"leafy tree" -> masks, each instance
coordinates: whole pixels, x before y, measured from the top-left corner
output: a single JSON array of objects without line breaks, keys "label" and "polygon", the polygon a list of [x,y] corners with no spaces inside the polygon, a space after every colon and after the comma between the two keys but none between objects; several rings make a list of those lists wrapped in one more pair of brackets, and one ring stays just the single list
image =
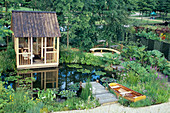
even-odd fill
[{"label": "leafy tree", "polygon": [[156,7],[158,11],[163,12],[166,14],[167,17],[167,13],[170,13],[170,0],[158,0],[157,7]]}]

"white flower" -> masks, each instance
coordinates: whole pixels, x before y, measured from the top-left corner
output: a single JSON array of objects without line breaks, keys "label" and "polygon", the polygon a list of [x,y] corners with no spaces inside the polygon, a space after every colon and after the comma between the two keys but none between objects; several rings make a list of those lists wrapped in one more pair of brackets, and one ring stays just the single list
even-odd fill
[{"label": "white flower", "polygon": [[41,98],[43,99],[47,97],[45,96],[43,97]]}]

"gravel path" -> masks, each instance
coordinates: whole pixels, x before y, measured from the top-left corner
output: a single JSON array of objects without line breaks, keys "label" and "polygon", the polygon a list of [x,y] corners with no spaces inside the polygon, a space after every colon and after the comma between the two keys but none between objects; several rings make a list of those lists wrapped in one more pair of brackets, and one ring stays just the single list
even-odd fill
[{"label": "gravel path", "polygon": [[170,102],[169,102],[167,103],[166,103],[155,105],[150,106],[146,107],[135,108],[125,107],[121,105],[118,103],[107,105],[98,107],[93,109],[85,110],[75,110],[71,111],[55,112],[56,113],[170,113]]}]

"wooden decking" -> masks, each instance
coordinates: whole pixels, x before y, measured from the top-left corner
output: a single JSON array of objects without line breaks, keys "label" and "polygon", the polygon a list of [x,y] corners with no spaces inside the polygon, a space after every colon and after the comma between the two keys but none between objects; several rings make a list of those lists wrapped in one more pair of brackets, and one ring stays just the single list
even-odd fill
[{"label": "wooden decking", "polygon": [[[118,100],[115,95],[114,95],[104,88],[100,83],[94,82],[90,82],[92,85],[92,93],[95,98],[96,96],[96,99],[98,99],[100,104],[105,105],[105,104],[116,103]],[[84,84],[83,82],[82,87],[85,87],[85,83]]]},{"label": "wooden decking", "polygon": [[28,69],[41,68],[45,68],[54,67],[58,67],[59,64],[57,63],[50,63],[46,64],[39,64],[25,65],[21,65],[17,66],[17,69],[20,69],[18,70],[23,69]]}]

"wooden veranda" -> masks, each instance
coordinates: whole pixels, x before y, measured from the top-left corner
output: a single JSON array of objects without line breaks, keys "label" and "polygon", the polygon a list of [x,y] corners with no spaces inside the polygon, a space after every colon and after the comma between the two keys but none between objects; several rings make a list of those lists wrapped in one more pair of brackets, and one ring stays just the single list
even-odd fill
[{"label": "wooden veranda", "polygon": [[[59,64],[59,37],[61,37],[59,26],[56,14],[55,12],[51,12],[31,11],[12,11],[12,18],[11,29],[14,33],[13,34],[14,45],[16,54],[16,60],[17,68],[20,69],[40,68],[49,67],[57,67]],[[56,42],[56,38],[57,36],[57,40]]]}]

